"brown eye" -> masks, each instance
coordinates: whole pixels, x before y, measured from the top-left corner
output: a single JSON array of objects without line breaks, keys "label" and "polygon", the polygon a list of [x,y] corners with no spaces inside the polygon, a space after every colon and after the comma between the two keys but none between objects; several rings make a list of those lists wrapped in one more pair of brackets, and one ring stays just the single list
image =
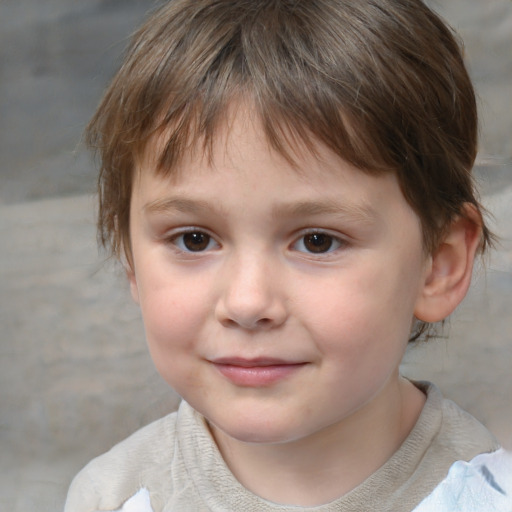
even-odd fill
[{"label": "brown eye", "polygon": [[311,233],[303,237],[303,243],[304,247],[308,252],[313,253],[321,253],[328,252],[332,247],[334,242],[334,238],[328,234],[322,233]]},{"label": "brown eye", "polygon": [[210,246],[211,242],[211,238],[208,234],[201,232],[189,232],[177,237],[176,241],[176,245],[181,248],[188,251],[193,252],[198,252],[206,250]]}]

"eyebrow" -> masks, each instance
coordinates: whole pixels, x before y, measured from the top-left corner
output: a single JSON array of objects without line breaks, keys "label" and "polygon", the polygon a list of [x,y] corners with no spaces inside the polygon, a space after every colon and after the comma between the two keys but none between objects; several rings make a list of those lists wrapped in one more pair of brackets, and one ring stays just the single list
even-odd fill
[{"label": "eyebrow", "polygon": [[305,201],[296,203],[286,204],[277,207],[273,213],[277,217],[286,216],[291,217],[331,215],[352,219],[356,221],[367,223],[376,221],[379,216],[376,210],[370,205],[365,203],[363,204],[339,203],[327,200],[319,202],[317,201]]},{"label": "eyebrow", "polygon": [[206,201],[200,200],[195,200],[177,197],[175,198],[168,198],[155,200],[144,205],[143,210],[149,213],[163,213],[171,211],[175,211],[183,213],[197,213],[219,209]]},{"label": "eyebrow", "polygon": [[[289,217],[302,217],[326,215],[332,215],[347,219],[347,218],[358,222],[367,223],[375,222],[379,217],[377,211],[370,205],[366,203],[362,204],[338,203],[333,201],[325,200],[323,201],[304,201],[280,204],[275,207],[272,212],[272,217],[276,218]],[[143,206],[143,210],[148,213],[164,213],[168,212],[193,213],[198,213],[213,212],[221,214],[226,214],[219,206],[200,199],[190,199],[182,197],[169,197],[171,198],[159,199],[150,202]]]}]

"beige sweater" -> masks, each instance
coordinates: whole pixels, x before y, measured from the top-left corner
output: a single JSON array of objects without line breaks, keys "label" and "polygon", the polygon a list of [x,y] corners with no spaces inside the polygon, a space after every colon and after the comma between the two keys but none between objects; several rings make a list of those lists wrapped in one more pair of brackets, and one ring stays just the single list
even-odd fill
[{"label": "beige sweater", "polygon": [[397,452],[377,471],[348,494],[326,505],[307,508],[277,505],[260,498],[243,487],[230,472],[217,449],[203,418],[183,401],[179,410],[143,428],[105,454],[90,462],[75,478],[69,490],[65,512],[87,512],[117,510],[141,488],[148,488],[153,512],[195,512],[210,511],[279,512],[304,510],[318,512],[338,511],[342,512],[373,511],[409,512],[444,479],[451,465],[458,460],[468,461],[478,454],[495,450],[499,447],[495,439],[482,425],[452,402],[443,398],[438,389],[432,385],[416,384],[427,392],[427,401],[416,425]]}]

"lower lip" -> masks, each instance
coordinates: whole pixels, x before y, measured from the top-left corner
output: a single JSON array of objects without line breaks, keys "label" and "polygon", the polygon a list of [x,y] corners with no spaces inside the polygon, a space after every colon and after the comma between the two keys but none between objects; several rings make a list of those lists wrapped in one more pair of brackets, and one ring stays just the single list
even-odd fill
[{"label": "lower lip", "polygon": [[234,384],[239,386],[248,387],[263,387],[271,385],[289,377],[303,368],[306,364],[283,364],[264,366],[253,366],[249,367],[226,364],[217,364],[216,362],[215,366],[220,373]]}]

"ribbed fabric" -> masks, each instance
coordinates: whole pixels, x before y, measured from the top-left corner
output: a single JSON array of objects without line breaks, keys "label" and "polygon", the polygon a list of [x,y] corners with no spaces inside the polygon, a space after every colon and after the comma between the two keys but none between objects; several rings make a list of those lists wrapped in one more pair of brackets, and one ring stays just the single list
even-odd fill
[{"label": "ribbed fabric", "polygon": [[499,446],[494,437],[475,419],[452,402],[443,398],[437,387],[427,383],[416,383],[428,396],[417,423],[398,451],[377,471],[349,493],[328,504],[309,508],[278,505],[262,499],[244,488],[233,476],[224,462],[214,442],[204,419],[185,402],[181,403],[179,410],[143,428],[105,454],[90,462],[75,478],[69,490],[65,512],[90,512],[116,510],[142,487],[148,489],[154,512],[200,512],[204,511],[225,512],[295,512],[299,510],[314,512],[355,512],[359,511],[410,512],[445,478],[451,465],[458,460],[469,461],[478,454],[496,450]]}]

